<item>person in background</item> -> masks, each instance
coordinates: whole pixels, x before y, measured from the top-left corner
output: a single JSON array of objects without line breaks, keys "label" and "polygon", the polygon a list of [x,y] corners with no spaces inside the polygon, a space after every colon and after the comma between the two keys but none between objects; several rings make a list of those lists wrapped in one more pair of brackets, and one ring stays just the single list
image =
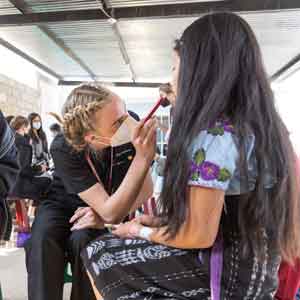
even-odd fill
[{"label": "person in background", "polygon": [[176,98],[174,91],[173,91],[171,83],[168,83],[160,85],[159,89],[159,93],[161,97],[165,99],[165,100],[162,105],[162,106],[166,107],[166,106],[170,105],[173,107],[175,106]]},{"label": "person in background", "polygon": [[10,213],[6,198],[12,188],[13,187],[19,171],[19,167],[17,157],[17,150],[15,145],[15,141],[14,134],[0,110],[0,239],[8,240],[10,236],[11,228],[12,228],[11,223],[12,222]]},{"label": "person in background", "polygon": [[14,129],[17,136],[21,136],[23,137],[27,135],[29,131],[29,123],[28,119],[22,116],[15,116],[17,117],[13,117],[13,118],[10,122],[10,126]]},{"label": "person in background", "polygon": [[[170,127],[167,127],[162,124],[159,123],[159,128],[166,134],[165,136],[165,140],[168,144],[169,136],[170,136],[173,119],[173,115],[176,102],[176,95],[173,88],[171,83],[165,83],[167,84],[162,84],[159,88],[159,90],[160,96],[164,98],[163,105],[167,106],[167,104],[171,105],[170,114]],[[177,45],[174,46],[174,51],[176,51],[176,49]]]},{"label": "person in background", "polygon": [[[168,83],[160,85],[159,90],[160,97],[164,99],[162,102],[162,107],[166,107],[171,105],[170,114],[170,126],[165,125],[158,121],[158,126],[161,131],[165,134],[164,139],[166,143],[162,152],[162,154],[168,153],[167,152],[168,145],[169,135],[170,137],[174,109],[176,101],[176,96],[173,90],[171,83]],[[165,155],[156,155],[155,160],[155,164],[153,169],[153,173],[157,176],[153,176],[156,180],[153,182],[155,183],[154,188],[154,195],[156,199],[159,197],[162,187],[164,170],[166,159]]]},{"label": "person in background", "polygon": [[269,79],[265,71],[259,46],[251,27],[242,17],[232,13],[212,13],[199,18],[186,29],[178,42],[178,50],[174,52],[173,86],[176,93],[176,103],[164,174],[164,182],[159,204],[161,214],[157,217],[143,216],[114,227],[113,234],[101,236],[87,246],[82,253],[83,260],[100,300],[100,295],[106,300],[129,299],[174,300],[273,299],[278,285],[278,268],[282,259],[292,263],[300,255],[300,190],[295,168],[296,161],[288,132],[277,111]]},{"label": "person in background", "polygon": [[12,191],[11,192],[11,196],[30,199],[34,200],[35,206],[40,202],[47,190],[51,182],[51,180],[47,177],[43,177],[37,176],[44,172],[43,166],[38,164],[32,165],[33,157],[33,149],[26,137],[28,133],[29,129],[29,123],[28,119],[22,116],[16,116],[10,123],[11,128],[15,130],[15,143],[18,150],[18,161],[21,169],[16,182]]},{"label": "person in background", "polygon": [[[172,121],[172,113],[175,105],[176,97],[172,89],[172,87],[171,83],[168,83],[160,85],[159,90],[160,97],[164,99],[163,100],[161,104],[162,107],[167,107],[171,105],[170,116]],[[161,130],[166,134],[166,138],[167,140],[170,133],[171,128],[164,125],[159,122],[158,125],[160,130]]]},{"label": "person in background", "polygon": [[58,134],[62,134],[62,129],[60,125],[61,124],[55,123],[53,124],[49,127],[49,128],[52,135],[53,140]]},{"label": "person in background", "polygon": [[49,154],[47,138],[45,133],[43,130],[42,125],[42,121],[40,115],[36,113],[31,113],[28,117],[28,118],[30,125],[29,135],[30,141],[33,151],[33,157],[32,164],[35,166],[41,166],[42,171],[41,175],[42,174],[46,172],[48,168],[50,155]]}]

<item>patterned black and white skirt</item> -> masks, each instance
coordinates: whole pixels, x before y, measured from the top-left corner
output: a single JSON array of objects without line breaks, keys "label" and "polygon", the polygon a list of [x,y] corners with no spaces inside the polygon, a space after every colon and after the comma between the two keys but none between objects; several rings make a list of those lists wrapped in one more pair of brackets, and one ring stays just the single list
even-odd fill
[{"label": "patterned black and white skirt", "polygon": [[207,274],[199,260],[199,250],[186,250],[171,248],[143,240],[121,239],[112,235],[107,234],[92,242],[88,246],[82,253],[82,258],[87,269],[91,275],[98,290],[105,300],[123,300],[127,299],[152,300],[163,300],[209,299],[210,295],[209,286],[209,278],[204,274]]},{"label": "patterned black and white skirt", "polygon": [[[84,264],[94,281],[96,287],[105,300],[197,300],[206,300],[211,299],[210,282],[210,250],[201,251],[201,256],[198,250],[186,250],[173,248],[139,239],[122,239],[110,234],[105,234],[92,242],[83,250],[82,255]],[[240,244],[238,240],[233,239],[231,245],[224,250],[222,280],[219,299],[230,300],[250,299],[271,300],[276,290],[277,284],[277,272],[280,261],[271,248],[266,245],[265,259],[259,263],[255,255],[246,259],[241,258]]]}]

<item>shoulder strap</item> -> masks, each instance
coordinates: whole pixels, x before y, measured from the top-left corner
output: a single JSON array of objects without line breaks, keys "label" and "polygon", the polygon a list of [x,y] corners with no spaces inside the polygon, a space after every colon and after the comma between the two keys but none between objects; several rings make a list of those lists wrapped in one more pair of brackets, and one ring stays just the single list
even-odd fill
[{"label": "shoulder strap", "polygon": [[[89,152],[85,152],[85,157],[93,173],[97,179],[99,183],[103,186],[104,186],[100,178],[92,161],[90,157]],[[109,193],[112,193],[112,181],[113,163],[113,150],[111,150],[111,162],[110,167],[109,180],[108,187]],[[112,147],[111,149],[113,149]]]},{"label": "shoulder strap", "polygon": [[97,179],[100,184],[102,185],[102,182],[98,174],[92,161],[88,152],[85,152],[85,156],[86,160],[88,163],[94,175]]}]

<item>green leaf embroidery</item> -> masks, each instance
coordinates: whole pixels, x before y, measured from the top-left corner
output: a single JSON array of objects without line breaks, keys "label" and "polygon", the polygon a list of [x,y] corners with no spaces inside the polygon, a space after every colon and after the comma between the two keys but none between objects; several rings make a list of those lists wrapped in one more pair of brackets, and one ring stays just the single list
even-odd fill
[{"label": "green leaf embroidery", "polygon": [[208,133],[213,135],[215,136],[219,136],[217,135],[223,136],[225,131],[223,127],[216,127],[208,129],[207,133],[208,131]]},{"label": "green leaf embroidery", "polygon": [[191,180],[193,181],[197,181],[199,178],[199,174],[196,172],[191,175]]},{"label": "green leaf embroidery", "polygon": [[198,150],[197,150],[194,156],[194,161],[198,166],[202,164],[205,160],[206,156],[205,154],[205,150],[203,148]]},{"label": "green leaf embroidery", "polygon": [[229,180],[232,176],[232,175],[228,169],[224,168],[223,167],[220,171],[220,173],[218,177],[218,181],[225,182]]}]

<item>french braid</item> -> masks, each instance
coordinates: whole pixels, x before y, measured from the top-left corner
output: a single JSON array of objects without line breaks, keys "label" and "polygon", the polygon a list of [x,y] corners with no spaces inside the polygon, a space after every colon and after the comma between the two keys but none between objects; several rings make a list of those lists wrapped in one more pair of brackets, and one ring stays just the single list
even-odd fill
[{"label": "french braid", "polygon": [[110,101],[110,91],[102,86],[98,85],[90,84],[84,84],[79,87],[74,89],[68,97],[63,107],[62,113],[63,117],[63,127],[65,136],[67,140],[76,150],[80,151],[84,149],[87,145],[87,144],[84,138],[87,132],[95,129],[93,124],[94,122],[93,116],[98,110],[102,109],[105,104]]}]

